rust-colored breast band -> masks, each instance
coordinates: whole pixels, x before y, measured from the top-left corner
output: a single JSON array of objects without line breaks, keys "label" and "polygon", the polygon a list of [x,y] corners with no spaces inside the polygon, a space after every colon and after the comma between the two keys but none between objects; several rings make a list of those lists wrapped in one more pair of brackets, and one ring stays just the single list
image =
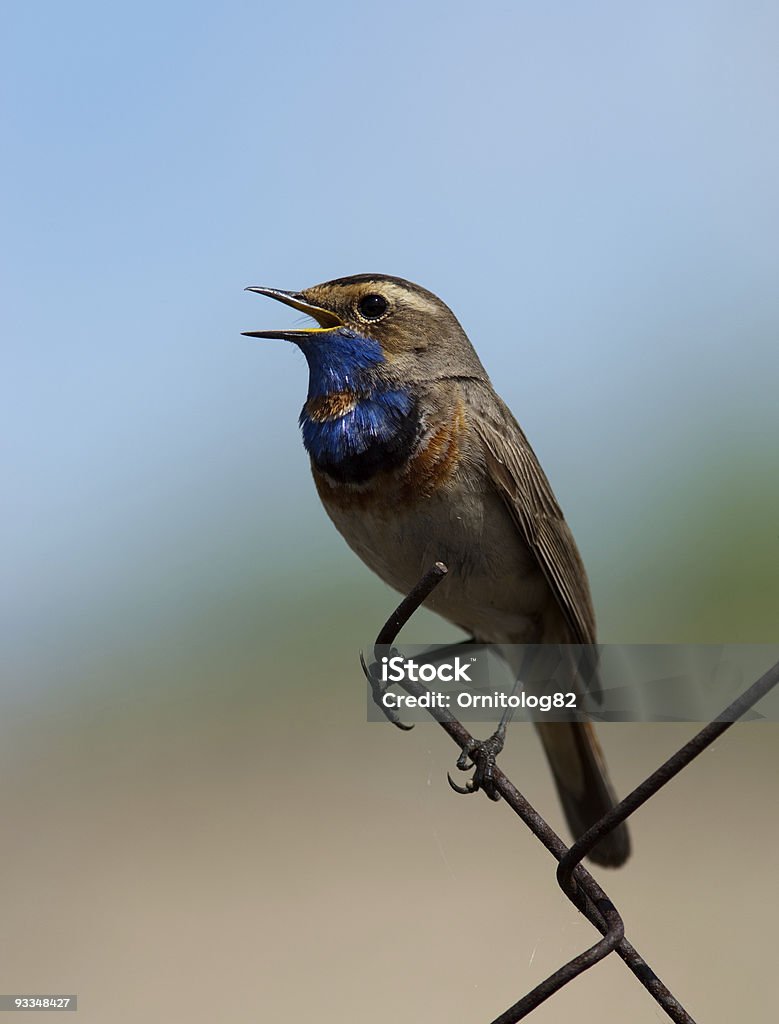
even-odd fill
[{"label": "rust-colored breast band", "polygon": [[459,465],[461,453],[461,442],[465,427],[465,414],[463,404],[459,401],[451,417],[432,433],[423,447],[418,450],[410,460],[403,474],[405,496],[409,501],[433,494],[450,479]]},{"label": "rust-colored breast band", "polygon": [[342,391],[328,394],[309,399],[306,405],[306,410],[310,418],[316,422],[323,422],[338,418],[354,410],[357,404],[357,396],[351,391]]}]

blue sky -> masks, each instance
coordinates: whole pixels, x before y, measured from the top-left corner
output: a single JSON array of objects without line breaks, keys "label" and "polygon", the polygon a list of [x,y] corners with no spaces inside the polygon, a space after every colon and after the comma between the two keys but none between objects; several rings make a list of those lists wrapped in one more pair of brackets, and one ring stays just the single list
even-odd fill
[{"label": "blue sky", "polygon": [[5,602],[12,637],[39,638],[57,627],[83,639],[104,612],[154,603],[163,619],[194,594],[226,588],[237,574],[279,574],[283,557],[317,556],[326,565],[348,557],[315,502],[295,421],[306,389],[304,360],[285,344],[250,342],[239,331],[289,324],[290,312],[241,291],[247,283],[296,288],[349,273],[380,271],[408,277],[436,291],[455,309],[495,381],[534,442],[598,577],[609,556],[648,534],[658,547],[675,490],[696,473],[752,461],[757,482],[776,470],[778,262],[777,8],[769,3],[615,4],[465,3],[335,4],[43,3],[6,9],[2,37],[4,247],[2,316],[6,478],[9,488]]}]

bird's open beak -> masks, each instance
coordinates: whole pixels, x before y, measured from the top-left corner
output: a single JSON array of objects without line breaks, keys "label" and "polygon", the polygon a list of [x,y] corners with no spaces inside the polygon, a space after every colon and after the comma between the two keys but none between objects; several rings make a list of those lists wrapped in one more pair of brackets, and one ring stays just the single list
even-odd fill
[{"label": "bird's open beak", "polygon": [[309,337],[314,334],[327,332],[343,325],[342,319],[330,311],[307,302],[301,293],[265,287],[247,287],[245,290],[273,298],[314,318],[320,326],[315,328],[262,331],[253,331],[241,332],[246,336],[256,338],[279,339],[294,341],[298,339]]}]

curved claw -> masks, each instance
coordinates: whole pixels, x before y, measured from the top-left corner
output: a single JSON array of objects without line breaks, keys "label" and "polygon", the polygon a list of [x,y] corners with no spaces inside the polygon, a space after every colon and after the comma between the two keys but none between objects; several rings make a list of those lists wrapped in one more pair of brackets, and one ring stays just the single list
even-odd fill
[{"label": "curved claw", "polygon": [[503,731],[499,729],[492,737],[485,741],[474,742],[463,748],[455,766],[462,771],[475,769],[472,777],[463,788],[455,783],[448,772],[447,776],[450,786],[456,792],[462,794],[472,794],[481,790],[493,801],[498,802],[502,795],[495,789],[494,776],[495,760],[503,745]]},{"label": "curved claw", "polygon": [[414,727],[414,723],[404,723],[391,709],[383,708],[382,706],[382,710],[389,721],[403,731],[411,731]]},{"label": "curved claw", "polygon": [[359,657],[360,663],[365,676],[369,683],[373,686],[373,679],[371,673],[371,669],[367,664],[365,660],[364,655],[362,651],[359,651]]},{"label": "curved claw", "polygon": [[464,771],[468,770],[474,767],[474,763],[471,758],[469,749],[463,749],[456,763],[456,766],[459,770]]},{"label": "curved claw", "polygon": [[465,787],[463,787],[454,782],[449,772],[447,772],[447,777],[450,787],[457,793],[463,795],[470,795],[476,792],[471,782],[467,783]]},{"label": "curved claw", "polygon": [[384,715],[388,721],[403,731],[411,731],[414,727],[413,723],[409,724],[403,723],[393,709],[387,707],[381,702],[382,688],[373,675],[370,667],[366,664],[363,653],[360,652],[359,657],[361,666],[368,682],[371,688],[374,702]]}]

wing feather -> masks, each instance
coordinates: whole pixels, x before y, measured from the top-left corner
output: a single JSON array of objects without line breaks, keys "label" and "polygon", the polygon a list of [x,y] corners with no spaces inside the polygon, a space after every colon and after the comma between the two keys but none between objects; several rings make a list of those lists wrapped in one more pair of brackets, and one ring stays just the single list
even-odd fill
[{"label": "wing feather", "polygon": [[514,521],[552,589],[571,631],[571,643],[594,644],[596,640],[595,617],[586,572],[572,534],[565,520],[549,483],[527,439],[508,408],[501,400],[487,412],[482,406],[479,416],[475,417],[474,428],[482,443],[489,479],[504,501]]}]

